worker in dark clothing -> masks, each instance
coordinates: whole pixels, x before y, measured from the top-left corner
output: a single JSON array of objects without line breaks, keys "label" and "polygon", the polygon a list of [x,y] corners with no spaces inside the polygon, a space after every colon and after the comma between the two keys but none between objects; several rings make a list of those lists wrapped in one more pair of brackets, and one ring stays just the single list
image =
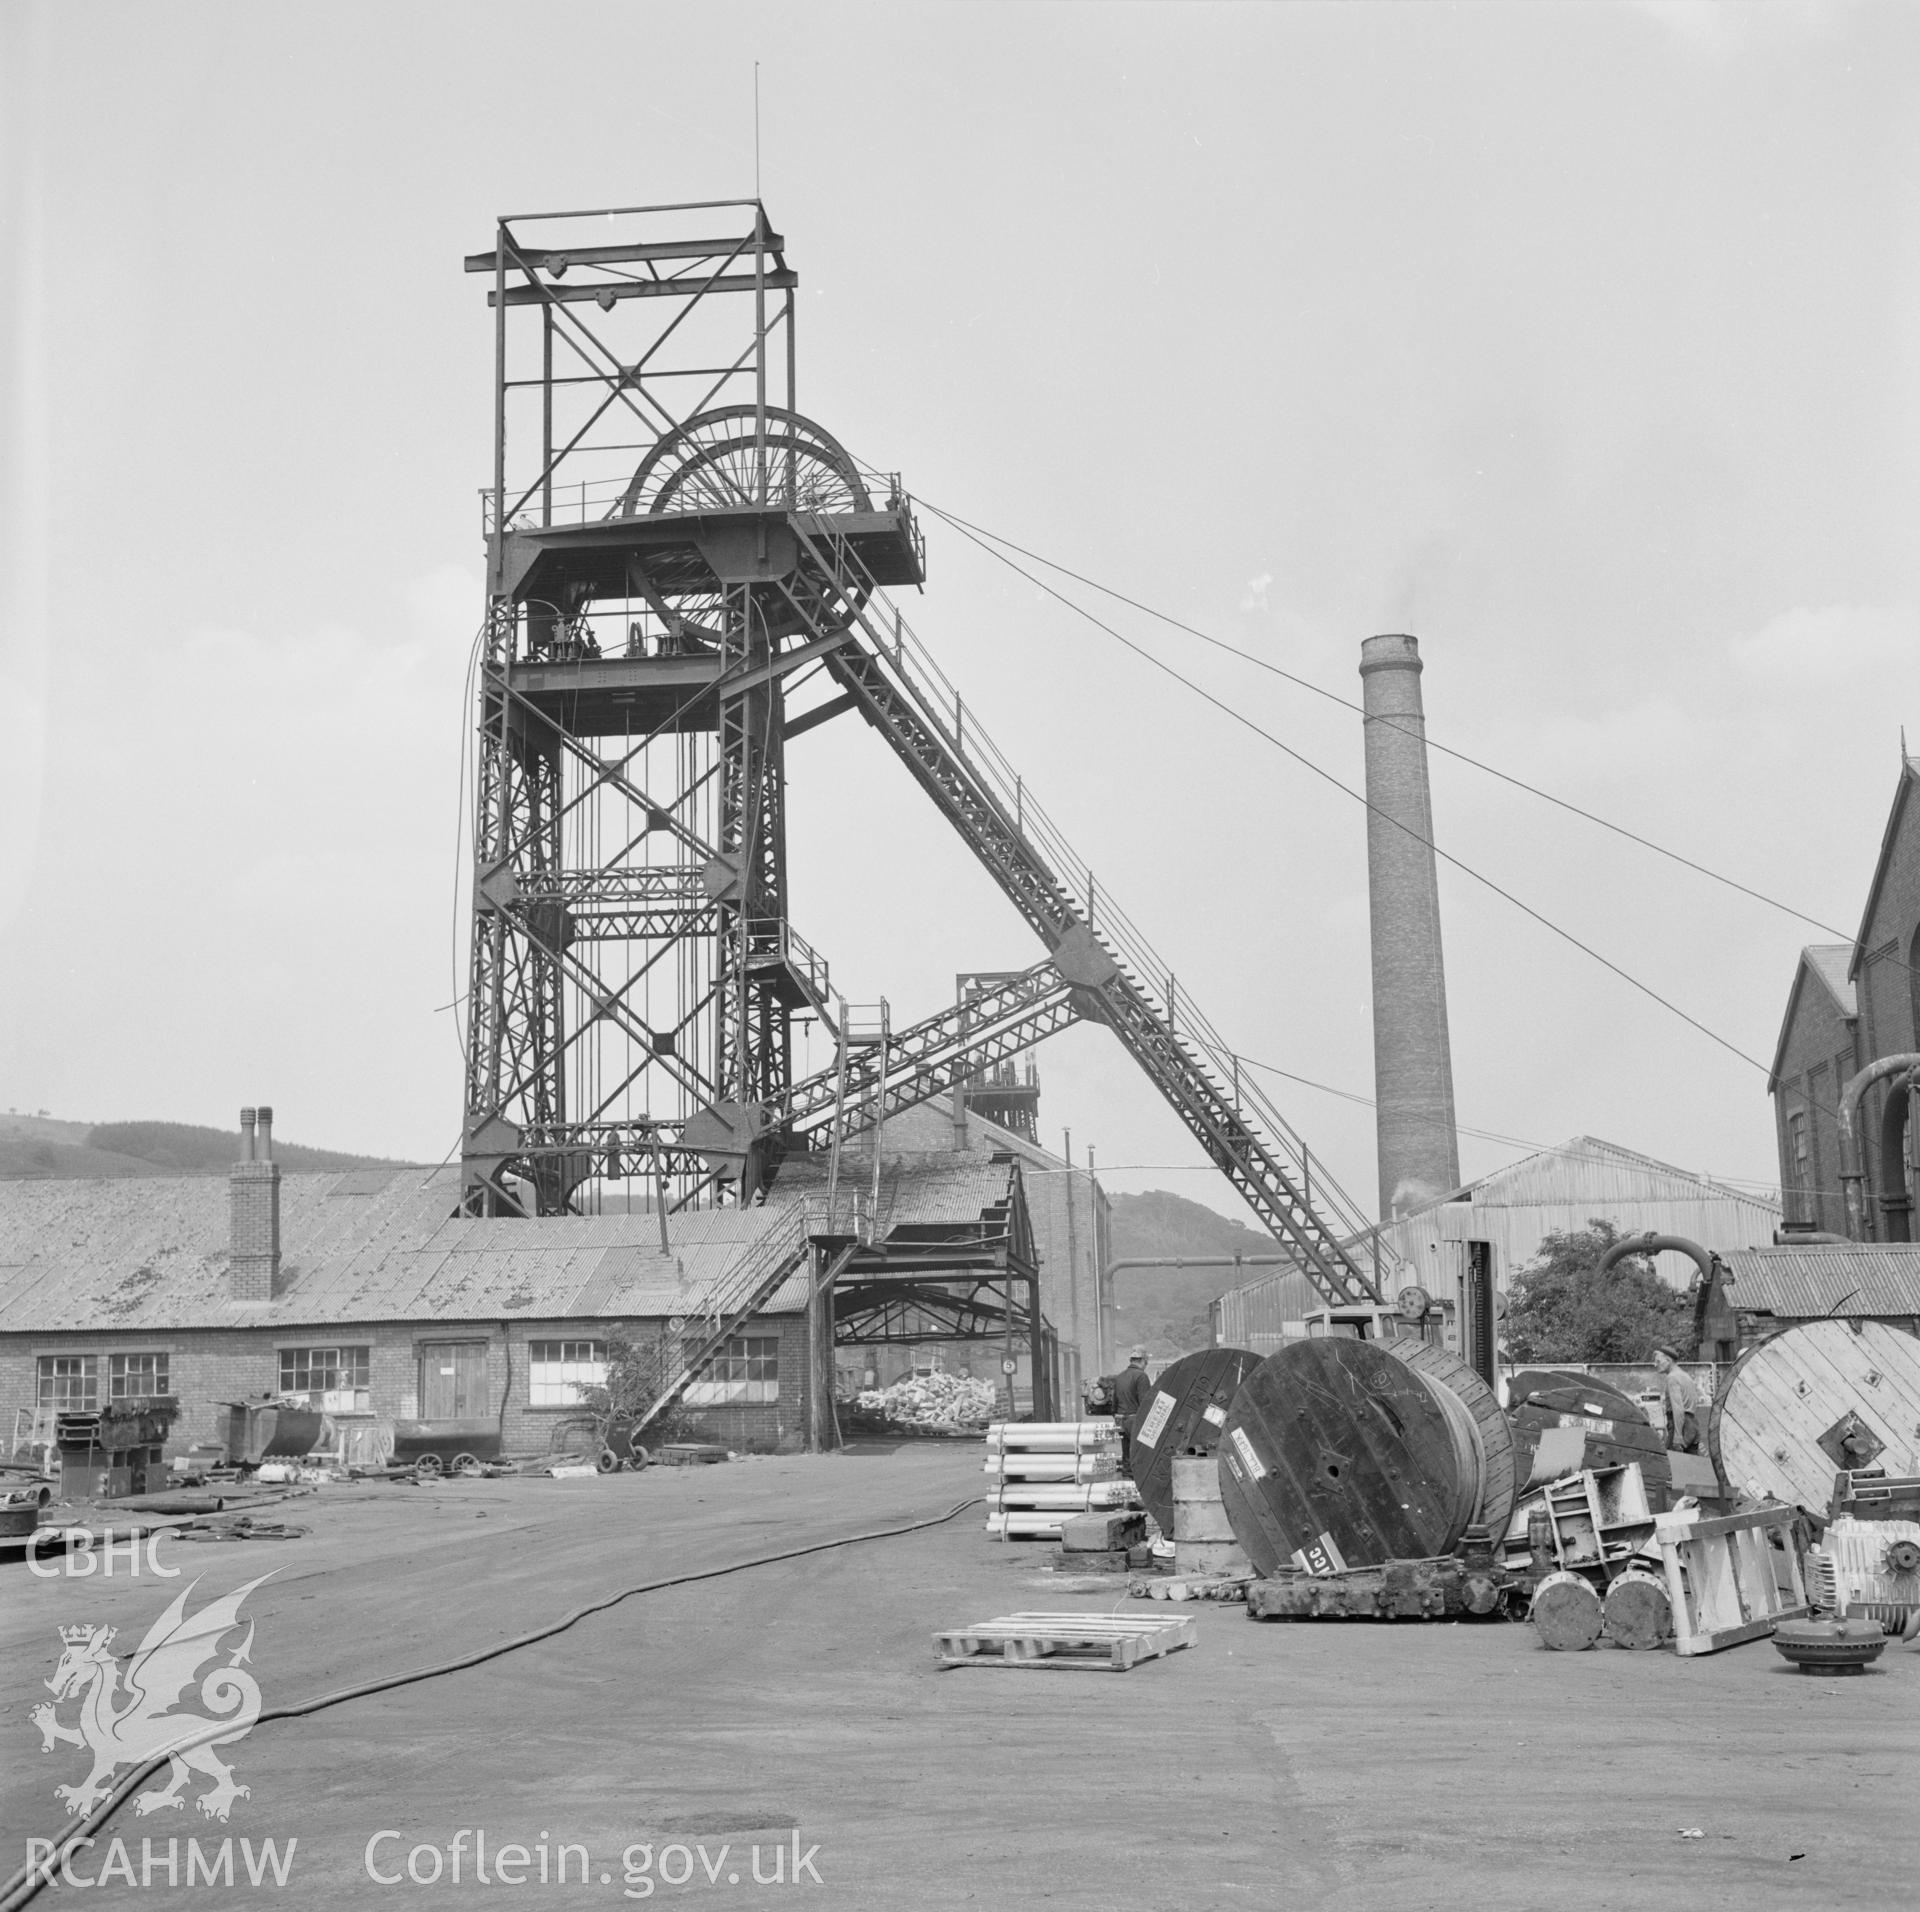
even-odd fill
[{"label": "worker in dark clothing", "polygon": [[1151,1401],[1153,1390],[1147,1371],[1147,1349],[1142,1345],[1135,1345],[1130,1351],[1128,1367],[1105,1384],[1112,1402],[1115,1421],[1122,1431],[1121,1466],[1124,1471],[1129,1464],[1134,1430]]},{"label": "worker in dark clothing", "polygon": [[1701,1398],[1694,1382],[1681,1368],[1674,1350],[1662,1347],[1653,1350],[1653,1361],[1660,1375],[1660,1384],[1666,1418],[1666,1446],[1668,1450],[1696,1454],[1700,1451],[1701,1431]]},{"label": "worker in dark clothing", "polygon": [[1145,1345],[1135,1345],[1130,1351],[1128,1367],[1114,1379],[1111,1389],[1116,1419],[1130,1427],[1151,1400],[1152,1388],[1146,1366],[1148,1355]]}]

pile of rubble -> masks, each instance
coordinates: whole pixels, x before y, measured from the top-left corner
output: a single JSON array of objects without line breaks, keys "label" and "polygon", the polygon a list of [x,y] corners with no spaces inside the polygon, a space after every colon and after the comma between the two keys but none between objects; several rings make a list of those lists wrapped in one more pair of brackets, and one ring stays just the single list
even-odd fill
[{"label": "pile of rubble", "polygon": [[865,1389],[856,1396],[855,1406],[864,1413],[878,1414],[890,1425],[912,1429],[985,1428],[996,1410],[996,1391],[991,1383],[936,1371],[922,1375],[910,1375],[884,1389]]}]

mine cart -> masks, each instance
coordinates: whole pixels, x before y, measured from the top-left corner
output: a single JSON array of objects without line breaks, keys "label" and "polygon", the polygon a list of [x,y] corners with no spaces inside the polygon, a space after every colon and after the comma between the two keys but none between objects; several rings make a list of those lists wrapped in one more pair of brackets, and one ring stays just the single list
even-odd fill
[{"label": "mine cart", "polygon": [[500,1429],[494,1421],[477,1419],[448,1419],[427,1421],[395,1421],[393,1463],[397,1467],[411,1467],[418,1478],[432,1478],[447,1473],[459,1475],[479,1475],[486,1463],[498,1459],[502,1443]]},{"label": "mine cart", "polygon": [[226,1461],[232,1466],[250,1470],[267,1460],[296,1460],[312,1452],[323,1436],[323,1417],[320,1410],[268,1400],[223,1403],[228,1409]]}]

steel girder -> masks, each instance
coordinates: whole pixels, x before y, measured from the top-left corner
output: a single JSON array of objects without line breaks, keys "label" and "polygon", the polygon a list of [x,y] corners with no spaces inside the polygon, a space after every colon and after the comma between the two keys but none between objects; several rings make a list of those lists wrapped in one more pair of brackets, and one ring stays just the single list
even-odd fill
[{"label": "steel girder", "polygon": [[853,554],[825,533],[805,539],[815,558],[814,575],[829,579],[861,640],[830,652],[826,668],[881,735],[1050,950],[1080,1014],[1112,1028],[1192,1134],[1277,1238],[1298,1250],[1304,1271],[1324,1297],[1337,1304],[1380,1299],[1376,1285],[1284,1164],[1273,1142],[1256,1132],[1243,1107],[1176,1032],[1170,1011],[1153,1000],[1143,978],[1131,973],[1094,921],[1090,897],[1085,906],[960,745],[960,738],[912,691],[897,637],[890,653],[887,634],[869,615]]}]

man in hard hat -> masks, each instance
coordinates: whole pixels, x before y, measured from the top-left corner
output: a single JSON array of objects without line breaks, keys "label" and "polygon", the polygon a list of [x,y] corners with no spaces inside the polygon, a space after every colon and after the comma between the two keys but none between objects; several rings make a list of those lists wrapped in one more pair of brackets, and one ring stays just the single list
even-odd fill
[{"label": "man in hard hat", "polygon": [[1701,1398],[1694,1381],[1679,1367],[1677,1354],[1669,1348],[1657,1347],[1653,1352],[1654,1364],[1660,1375],[1660,1386],[1666,1418],[1666,1445],[1668,1450],[1696,1454],[1701,1450]]}]

